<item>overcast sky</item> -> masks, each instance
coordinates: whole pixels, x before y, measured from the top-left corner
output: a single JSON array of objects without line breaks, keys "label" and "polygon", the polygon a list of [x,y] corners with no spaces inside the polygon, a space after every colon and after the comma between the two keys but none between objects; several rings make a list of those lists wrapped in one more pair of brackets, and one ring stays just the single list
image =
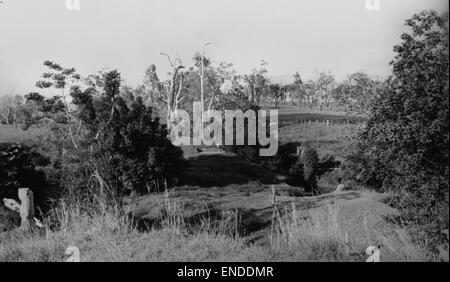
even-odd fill
[{"label": "overcast sky", "polygon": [[434,9],[440,12],[448,10],[448,0],[380,0],[380,11],[370,11],[366,9],[366,0],[159,0],[80,0],[81,6],[79,11],[67,11],[64,0],[0,0],[0,95],[13,92],[24,94],[35,89],[34,85],[44,71],[43,60],[51,60],[67,67],[75,67],[83,75],[94,73],[105,68],[117,68],[125,80],[132,85],[141,82],[145,69],[151,64],[156,64],[162,77],[169,69],[166,59],[158,53],[162,51],[178,55],[189,65],[194,53],[201,49],[202,44],[210,41],[215,42],[206,49],[206,55],[217,62],[224,61],[233,63],[238,72],[247,73],[263,59],[269,63],[268,68],[270,76],[290,76],[298,70],[305,79],[315,77],[318,71],[331,71],[340,80],[353,71],[364,70],[375,76],[385,77],[390,73],[389,61],[393,58],[392,46],[399,42],[399,36],[405,29],[403,20],[424,9]]}]

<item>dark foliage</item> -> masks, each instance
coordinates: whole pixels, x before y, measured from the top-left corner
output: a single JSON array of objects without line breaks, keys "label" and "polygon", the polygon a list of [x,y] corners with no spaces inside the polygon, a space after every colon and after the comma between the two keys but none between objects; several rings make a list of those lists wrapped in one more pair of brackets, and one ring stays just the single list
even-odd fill
[{"label": "dark foliage", "polygon": [[17,199],[18,189],[22,187],[30,188],[34,193],[35,206],[42,210],[46,210],[49,198],[56,195],[58,187],[47,179],[45,174],[42,169],[50,163],[50,159],[37,152],[35,148],[20,144],[12,144],[4,143],[0,145],[0,199],[7,198]]},{"label": "dark foliage", "polygon": [[448,244],[448,236],[449,220],[448,216],[449,194],[449,83],[448,14],[441,16],[430,10],[415,15],[405,23],[412,31],[401,36],[402,42],[394,48],[396,55],[392,63],[393,75],[388,82],[388,86],[374,102],[366,129],[361,138],[360,148],[366,155],[373,170],[377,172],[377,185],[386,190],[393,191],[395,195],[391,203],[401,211],[400,221],[410,223],[415,229],[416,238],[421,239],[432,246],[443,243]]},{"label": "dark foliage", "polygon": [[318,155],[316,150],[312,148],[308,147],[304,148],[300,158],[303,165],[303,176],[305,183],[305,188],[307,192],[317,193],[317,188],[319,164],[319,160]]},{"label": "dark foliage", "polygon": [[292,174],[293,172],[291,171],[295,164],[298,162],[299,158],[296,153],[297,153],[297,148],[302,144],[298,142],[292,142],[285,144],[279,146],[278,151],[276,155],[270,158],[264,158],[267,159],[266,163],[271,167],[285,174]]},{"label": "dark foliage", "polygon": [[93,88],[89,88],[84,91],[77,87],[70,89],[74,104],[80,109],[77,114],[84,126],[82,145],[84,149],[89,151],[92,164],[96,164],[94,169],[110,187],[118,190],[121,194],[133,191],[140,193],[154,191],[176,183],[178,175],[182,172],[183,161],[182,152],[179,148],[173,146],[167,136],[167,129],[159,123],[159,119],[153,115],[152,107],[145,106],[141,98],[131,97],[132,101],[128,105],[119,92],[121,79],[117,70],[103,74],[102,81],[103,91],[99,93]]}]

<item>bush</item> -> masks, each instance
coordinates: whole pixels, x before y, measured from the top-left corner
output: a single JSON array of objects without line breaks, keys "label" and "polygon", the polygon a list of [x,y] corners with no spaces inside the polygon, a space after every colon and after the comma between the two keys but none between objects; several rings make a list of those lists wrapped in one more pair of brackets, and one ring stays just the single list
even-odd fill
[{"label": "bush", "polygon": [[402,43],[394,48],[396,55],[393,62],[393,76],[389,79],[387,88],[382,91],[373,104],[367,126],[361,137],[360,148],[370,160],[369,164],[376,173],[376,179],[384,190],[392,191],[395,195],[391,203],[401,211],[401,221],[408,223],[415,229],[416,238],[427,242],[431,248],[443,244],[448,246],[449,164],[449,84],[448,13],[442,16],[433,11],[426,11],[415,15],[406,21],[406,25],[411,28],[412,32],[402,34]]},{"label": "bush", "polygon": [[280,144],[277,154],[271,158],[267,158],[267,163],[275,168],[281,172],[287,174],[297,174],[297,169],[301,167],[302,170],[301,160],[299,162],[299,158],[296,153],[297,149],[301,144],[297,142],[294,142],[281,145]]},{"label": "bush", "polygon": [[357,148],[349,155],[345,159],[340,166],[340,170],[342,175],[341,182],[351,181],[358,185],[371,187],[377,191],[382,192],[385,190],[380,180],[377,176],[377,167],[375,163],[362,148]]},{"label": "bush", "polygon": [[[157,190],[176,184],[178,176],[182,173],[183,160],[181,149],[174,147],[169,139],[166,127],[160,124],[158,117],[154,116],[152,108],[144,105],[142,99],[132,96],[122,96],[120,92],[121,76],[116,70],[89,77],[82,83],[81,78],[73,68],[67,69],[46,60],[49,71],[43,75],[44,81],[39,81],[36,85],[41,88],[53,87],[57,90],[69,90],[73,105],[67,106],[66,97],[57,96],[47,99],[37,93],[26,95],[28,108],[25,112],[25,130],[33,125],[44,125],[53,134],[48,134],[44,147],[52,152],[53,170],[54,177],[58,178],[63,188],[65,198],[115,206],[122,203],[122,195],[133,193],[140,194]],[[18,187],[24,186],[33,189],[37,203],[44,197],[54,197],[40,186],[47,187],[40,183],[40,179],[45,179],[44,173],[34,169],[32,152],[27,150],[14,159],[15,163],[1,161],[0,180],[1,196],[16,197]],[[11,158],[6,153],[5,158]]]},{"label": "bush", "polygon": [[115,70],[102,75],[103,92],[99,93],[93,88],[88,88],[83,91],[77,87],[73,87],[71,93],[75,105],[79,108],[78,117],[84,125],[82,144],[82,149],[77,151],[85,151],[78,154],[82,157],[88,156],[91,171],[102,184],[108,186],[120,194],[135,192],[139,194],[159,190],[176,183],[178,175],[182,172],[183,161],[181,149],[174,147],[168,138],[168,133],[165,126],[161,125],[158,117],[153,116],[153,108],[145,106],[141,98],[129,97],[130,101],[126,101],[120,94],[120,74]]},{"label": "bush", "polygon": [[289,174],[290,178],[288,180],[288,184],[292,186],[306,187],[306,183],[304,177],[304,165],[301,159],[297,157],[297,161],[291,166],[289,170]]},{"label": "bush", "polygon": [[303,175],[306,186],[306,191],[309,192],[316,193],[318,188],[317,181],[318,183],[318,178],[319,160],[318,155],[316,150],[312,148],[307,147],[302,150],[301,157],[303,164]]}]

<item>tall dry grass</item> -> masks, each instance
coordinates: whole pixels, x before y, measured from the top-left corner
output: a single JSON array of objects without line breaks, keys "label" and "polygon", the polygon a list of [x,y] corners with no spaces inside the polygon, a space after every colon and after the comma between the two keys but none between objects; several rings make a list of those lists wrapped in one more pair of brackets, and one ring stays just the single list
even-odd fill
[{"label": "tall dry grass", "polygon": [[100,208],[96,205],[80,201],[61,201],[55,204],[44,220],[45,229],[32,233],[15,230],[0,233],[0,261],[66,261],[65,251],[68,246],[75,246],[79,248],[81,261],[253,261],[269,257],[267,253],[263,248],[245,243],[234,230],[236,224],[223,220],[217,220],[213,218],[203,218],[194,223],[186,222],[183,215],[183,207],[167,199],[166,206],[166,212],[157,228],[142,231],[134,218],[117,207]]},{"label": "tall dry grass", "polygon": [[277,217],[276,241],[275,239],[272,244],[274,248],[285,250],[283,249],[294,250],[298,255],[298,260],[308,261],[315,260],[338,261],[347,259],[349,255],[349,247],[347,243],[348,239],[348,235],[339,228],[337,217],[337,210],[331,206],[327,213],[323,214],[319,212],[301,211],[297,210],[293,203],[291,209],[284,217]]},{"label": "tall dry grass", "polygon": [[[278,216],[276,220],[276,237],[271,246],[281,252],[286,252],[297,260],[304,261],[356,261],[362,262],[366,260],[365,248],[358,247],[350,239],[351,235],[346,232],[341,228],[339,220],[339,206],[335,204],[331,204],[324,210],[315,209],[309,210],[298,210],[293,203],[291,209],[284,213],[287,215],[282,217]],[[369,230],[365,221],[366,235],[365,242],[379,243],[381,247],[382,261],[412,261],[416,262],[427,261],[432,261],[437,259],[424,248],[414,243],[411,238],[405,230],[393,225],[381,230]]]},{"label": "tall dry grass", "polygon": [[[295,204],[281,216],[278,210],[274,219],[274,232],[271,244],[263,246],[252,243],[246,238],[239,236],[239,215],[237,211],[230,211],[220,218],[208,216],[199,219],[195,222],[186,222],[184,209],[182,205],[170,200],[166,193],[165,204],[165,212],[160,223],[143,231],[134,219],[117,206],[102,207],[82,201],[59,201],[44,220],[45,229],[34,233],[24,233],[16,230],[0,233],[0,261],[66,261],[65,251],[68,246],[75,246],[79,248],[81,261],[361,261],[365,261],[364,249],[358,249],[349,242],[349,235],[342,231],[338,218],[339,210],[338,206],[330,206],[324,213],[315,210],[305,211],[296,210]],[[429,260],[425,251],[414,244],[403,230],[394,229],[390,234],[378,231],[377,235],[383,246],[382,259],[398,261],[420,261]]]}]

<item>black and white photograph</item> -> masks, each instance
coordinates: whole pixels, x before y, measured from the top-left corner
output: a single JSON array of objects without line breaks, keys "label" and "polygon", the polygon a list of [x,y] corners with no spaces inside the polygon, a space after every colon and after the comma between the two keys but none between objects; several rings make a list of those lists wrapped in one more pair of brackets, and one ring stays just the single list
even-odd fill
[{"label": "black and white photograph", "polygon": [[299,270],[298,263],[364,262],[449,262],[449,1],[443,0],[45,0],[0,0],[0,264],[14,262],[146,262],[149,269],[162,270],[157,263],[165,263],[167,277],[183,279],[281,278],[281,266]]}]

